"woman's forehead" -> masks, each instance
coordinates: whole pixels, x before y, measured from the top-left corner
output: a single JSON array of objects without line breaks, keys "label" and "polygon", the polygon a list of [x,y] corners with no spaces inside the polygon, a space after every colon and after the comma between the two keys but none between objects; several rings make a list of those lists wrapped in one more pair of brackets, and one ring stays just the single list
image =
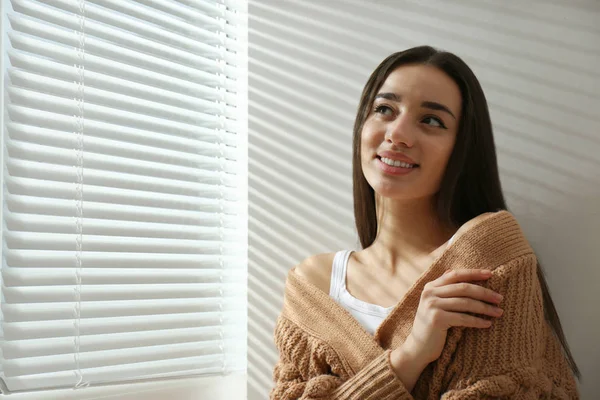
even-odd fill
[{"label": "woman's forehead", "polygon": [[382,93],[386,92],[396,94],[400,99],[404,98],[408,98],[421,101],[434,101],[441,102],[452,108],[458,113],[461,101],[461,95],[458,86],[446,73],[435,67],[426,65],[406,65],[398,68],[390,73],[377,93]]}]

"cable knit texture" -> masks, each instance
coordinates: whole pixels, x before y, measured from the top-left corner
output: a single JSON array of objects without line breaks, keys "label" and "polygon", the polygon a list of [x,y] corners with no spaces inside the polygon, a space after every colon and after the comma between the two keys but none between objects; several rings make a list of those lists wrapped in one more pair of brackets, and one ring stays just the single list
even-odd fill
[{"label": "cable knit texture", "polygon": [[[353,316],[317,287],[298,276],[292,267],[287,277],[283,309],[277,320],[273,337],[281,356],[273,371],[274,386],[269,399],[286,400],[331,400],[335,399],[376,400],[440,399],[444,400],[485,399],[579,399],[576,383],[558,340],[545,320],[541,288],[537,276],[537,260],[515,218],[507,210],[477,218],[466,231],[456,238],[420,277],[371,336]],[[493,271],[492,278],[477,284],[489,288],[505,296],[500,306],[504,309],[503,317],[495,319],[491,328],[481,329],[454,327],[449,330],[446,344],[440,357],[425,368],[412,391],[408,392],[391,367],[389,353],[404,342],[410,332],[424,286],[448,270],[461,268],[487,268]]]}]

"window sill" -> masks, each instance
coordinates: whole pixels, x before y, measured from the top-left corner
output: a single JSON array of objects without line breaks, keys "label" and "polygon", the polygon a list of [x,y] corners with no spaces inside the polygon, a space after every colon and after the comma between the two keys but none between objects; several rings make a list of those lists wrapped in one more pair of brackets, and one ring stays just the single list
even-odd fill
[{"label": "window sill", "polygon": [[0,396],[9,400],[53,400],[57,399],[66,400],[161,400],[167,399],[188,400],[219,400],[246,399],[247,395],[246,388],[246,374],[233,374],[223,377],[200,377],[138,383],[99,387],[92,387],[75,390],[71,389],[57,390],[42,392],[18,393]]}]

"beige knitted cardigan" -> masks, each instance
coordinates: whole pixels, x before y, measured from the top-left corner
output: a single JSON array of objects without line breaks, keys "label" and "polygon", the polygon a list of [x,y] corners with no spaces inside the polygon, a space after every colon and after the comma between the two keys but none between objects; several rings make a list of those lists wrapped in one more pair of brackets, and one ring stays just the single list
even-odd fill
[{"label": "beige knitted cardigan", "polygon": [[[536,272],[537,260],[515,218],[507,211],[499,211],[483,219],[456,238],[419,278],[371,336],[356,319],[324,292],[296,274],[293,267],[289,272],[286,283],[283,309],[275,324],[274,340],[281,356],[273,371],[274,386],[269,399],[287,400],[334,399],[377,400],[418,399],[579,399],[577,387],[559,342],[544,318],[542,294]],[[444,349],[438,360],[429,364],[419,378],[412,392],[408,392],[392,369],[389,359],[391,351],[402,344],[410,332],[424,285],[440,276],[446,270],[458,268],[488,268],[494,271],[492,278],[480,284],[504,295],[501,306],[504,310],[503,317],[494,320],[492,328],[482,329],[455,327],[450,329]]]}]

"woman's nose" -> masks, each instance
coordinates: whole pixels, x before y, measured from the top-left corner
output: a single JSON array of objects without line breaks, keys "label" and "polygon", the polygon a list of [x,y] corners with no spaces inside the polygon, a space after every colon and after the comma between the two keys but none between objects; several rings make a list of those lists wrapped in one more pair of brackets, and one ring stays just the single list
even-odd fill
[{"label": "woman's nose", "polygon": [[385,138],[388,141],[397,146],[404,146],[409,148],[413,146],[416,138],[415,128],[409,119],[411,117],[405,113],[398,116],[395,120],[388,125]]}]

